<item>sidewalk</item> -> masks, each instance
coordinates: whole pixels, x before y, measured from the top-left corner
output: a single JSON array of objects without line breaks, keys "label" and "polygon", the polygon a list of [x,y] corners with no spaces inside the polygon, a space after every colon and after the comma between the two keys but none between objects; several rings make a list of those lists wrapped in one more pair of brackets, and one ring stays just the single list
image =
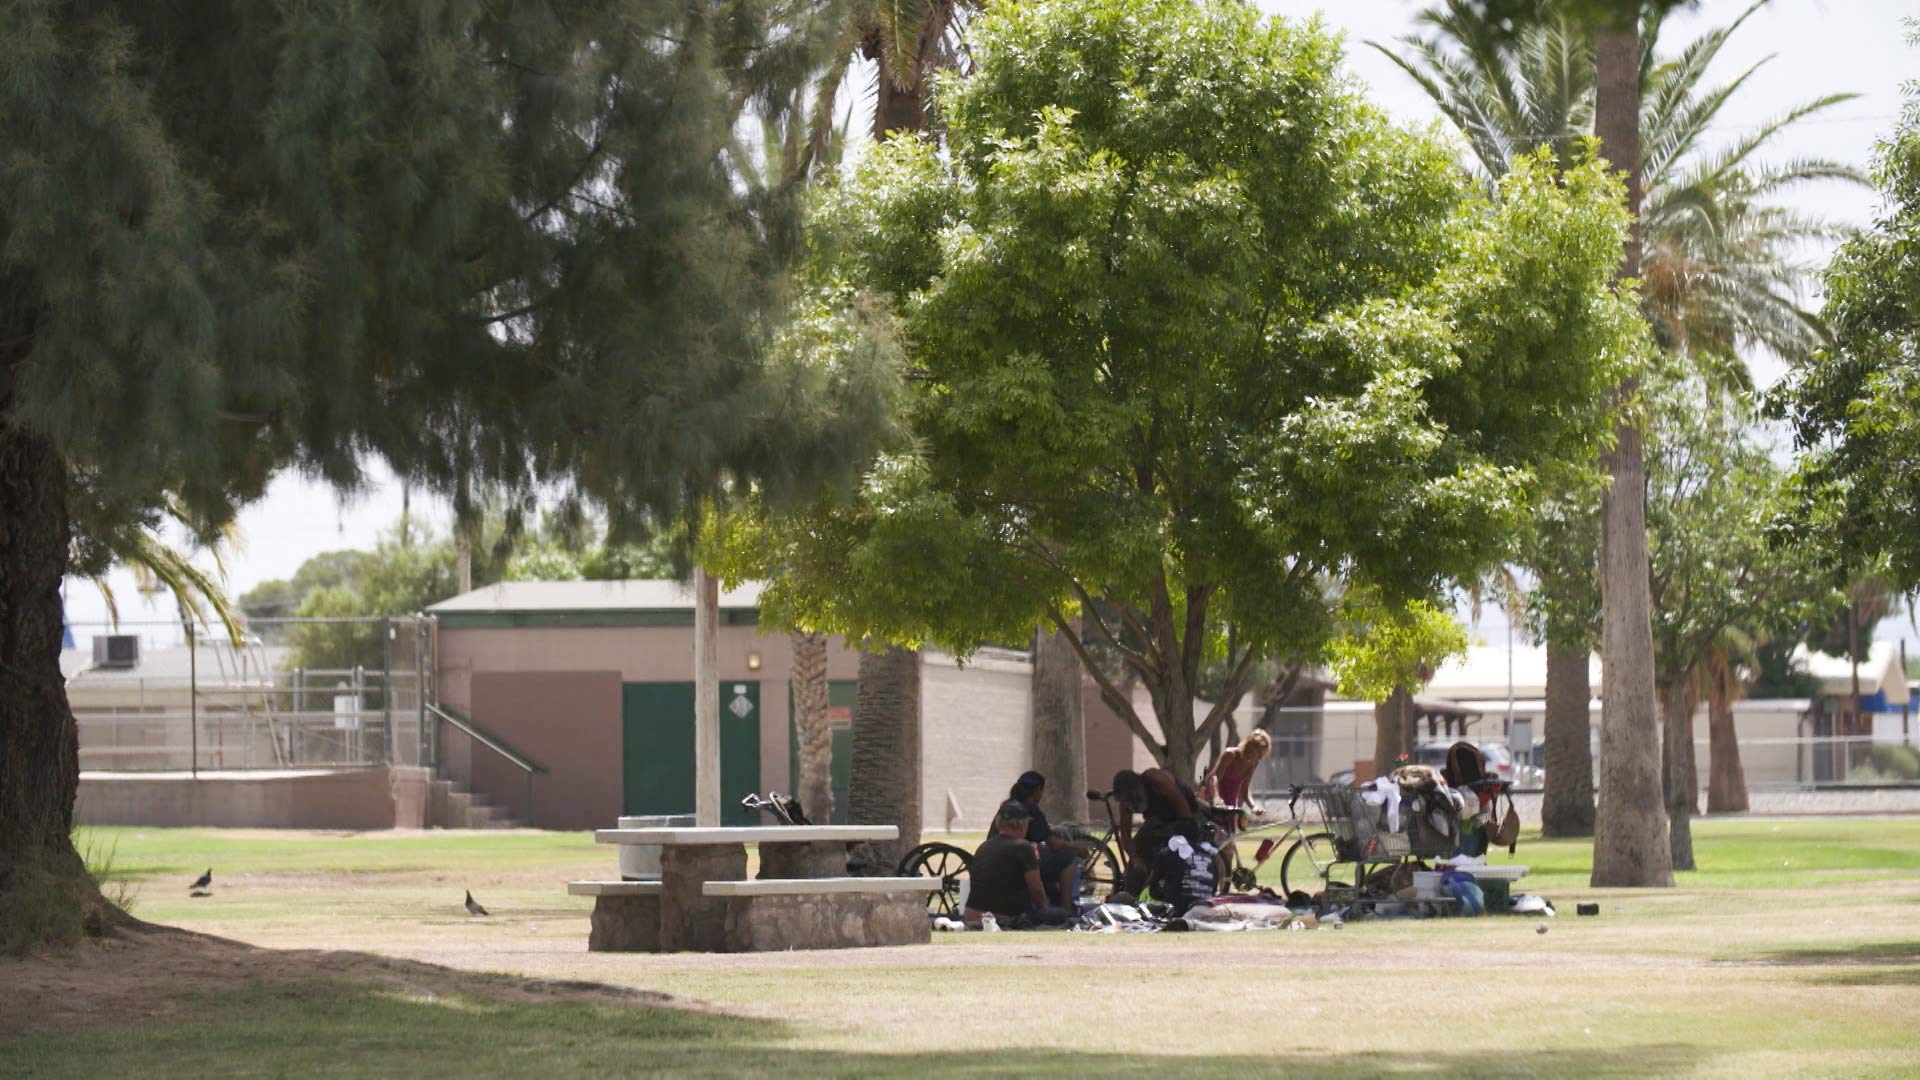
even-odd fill
[{"label": "sidewalk", "polygon": [[[1871,789],[1855,791],[1830,790],[1812,791],[1755,791],[1750,794],[1750,810],[1744,814],[1726,815],[1706,815],[1732,818],[1909,815],[1920,815],[1920,786],[1901,789]],[[1514,794],[1514,804],[1526,826],[1538,826],[1543,795],[1537,792],[1523,792]]]}]

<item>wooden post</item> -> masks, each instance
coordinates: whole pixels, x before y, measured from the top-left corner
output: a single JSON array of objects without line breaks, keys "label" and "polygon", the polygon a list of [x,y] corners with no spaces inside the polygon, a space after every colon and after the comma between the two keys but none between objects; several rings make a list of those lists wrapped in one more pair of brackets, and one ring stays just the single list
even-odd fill
[{"label": "wooden post", "polygon": [[695,611],[693,651],[695,674],[695,816],[698,827],[714,827],[721,824],[719,694],[716,656],[718,600],[718,582],[697,566],[694,572]]}]

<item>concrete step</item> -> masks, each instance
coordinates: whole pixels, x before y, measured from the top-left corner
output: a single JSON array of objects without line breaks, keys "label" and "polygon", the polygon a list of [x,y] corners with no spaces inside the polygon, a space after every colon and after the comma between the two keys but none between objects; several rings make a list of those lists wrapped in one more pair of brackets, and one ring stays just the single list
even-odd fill
[{"label": "concrete step", "polygon": [[431,820],[433,827],[453,829],[495,829],[517,827],[505,808],[487,802],[484,798],[462,788],[451,780],[433,780],[429,792]]}]

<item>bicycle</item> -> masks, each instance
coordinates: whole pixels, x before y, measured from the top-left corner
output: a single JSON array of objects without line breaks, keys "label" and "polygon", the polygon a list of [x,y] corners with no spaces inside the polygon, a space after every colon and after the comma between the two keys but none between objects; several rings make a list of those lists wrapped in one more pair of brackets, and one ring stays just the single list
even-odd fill
[{"label": "bicycle", "polygon": [[803,826],[812,824],[804,813],[797,799],[775,791],[769,791],[764,799],[756,793],[750,793],[742,799],[740,805],[750,811],[758,811],[774,818],[775,824],[783,826]]},{"label": "bicycle", "polygon": [[[905,854],[896,868],[896,875],[936,877],[942,879],[942,888],[929,894],[928,905],[931,914],[957,917],[960,913],[960,885],[969,873],[972,853],[955,845],[939,841],[930,841],[917,846]],[[1100,899],[1120,889],[1124,880],[1125,856],[1116,856],[1110,841],[1114,830],[1110,823],[1106,835],[1083,835],[1087,830],[1063,822],[1060,830],[1065,837],[1088,845],[1086,852],[1079,856],[1077,898],[1082,899]],[[1111,794],[1089,791],[1086,796],[1093,800],[1107,800]],[[1108,803],[1109,822],[1112,818],[1112,806]]]}]

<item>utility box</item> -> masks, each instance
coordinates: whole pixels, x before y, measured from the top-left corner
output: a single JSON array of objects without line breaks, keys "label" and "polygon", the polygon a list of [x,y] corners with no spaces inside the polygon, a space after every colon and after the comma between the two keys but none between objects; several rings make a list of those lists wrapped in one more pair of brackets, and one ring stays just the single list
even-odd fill
[{"label": "utility box", "polygon": [[140,638],[136,635],[97,635],[92,638],[93,650],[93,666],[98,669],[130,669],[138,666],[140,655]]}]

